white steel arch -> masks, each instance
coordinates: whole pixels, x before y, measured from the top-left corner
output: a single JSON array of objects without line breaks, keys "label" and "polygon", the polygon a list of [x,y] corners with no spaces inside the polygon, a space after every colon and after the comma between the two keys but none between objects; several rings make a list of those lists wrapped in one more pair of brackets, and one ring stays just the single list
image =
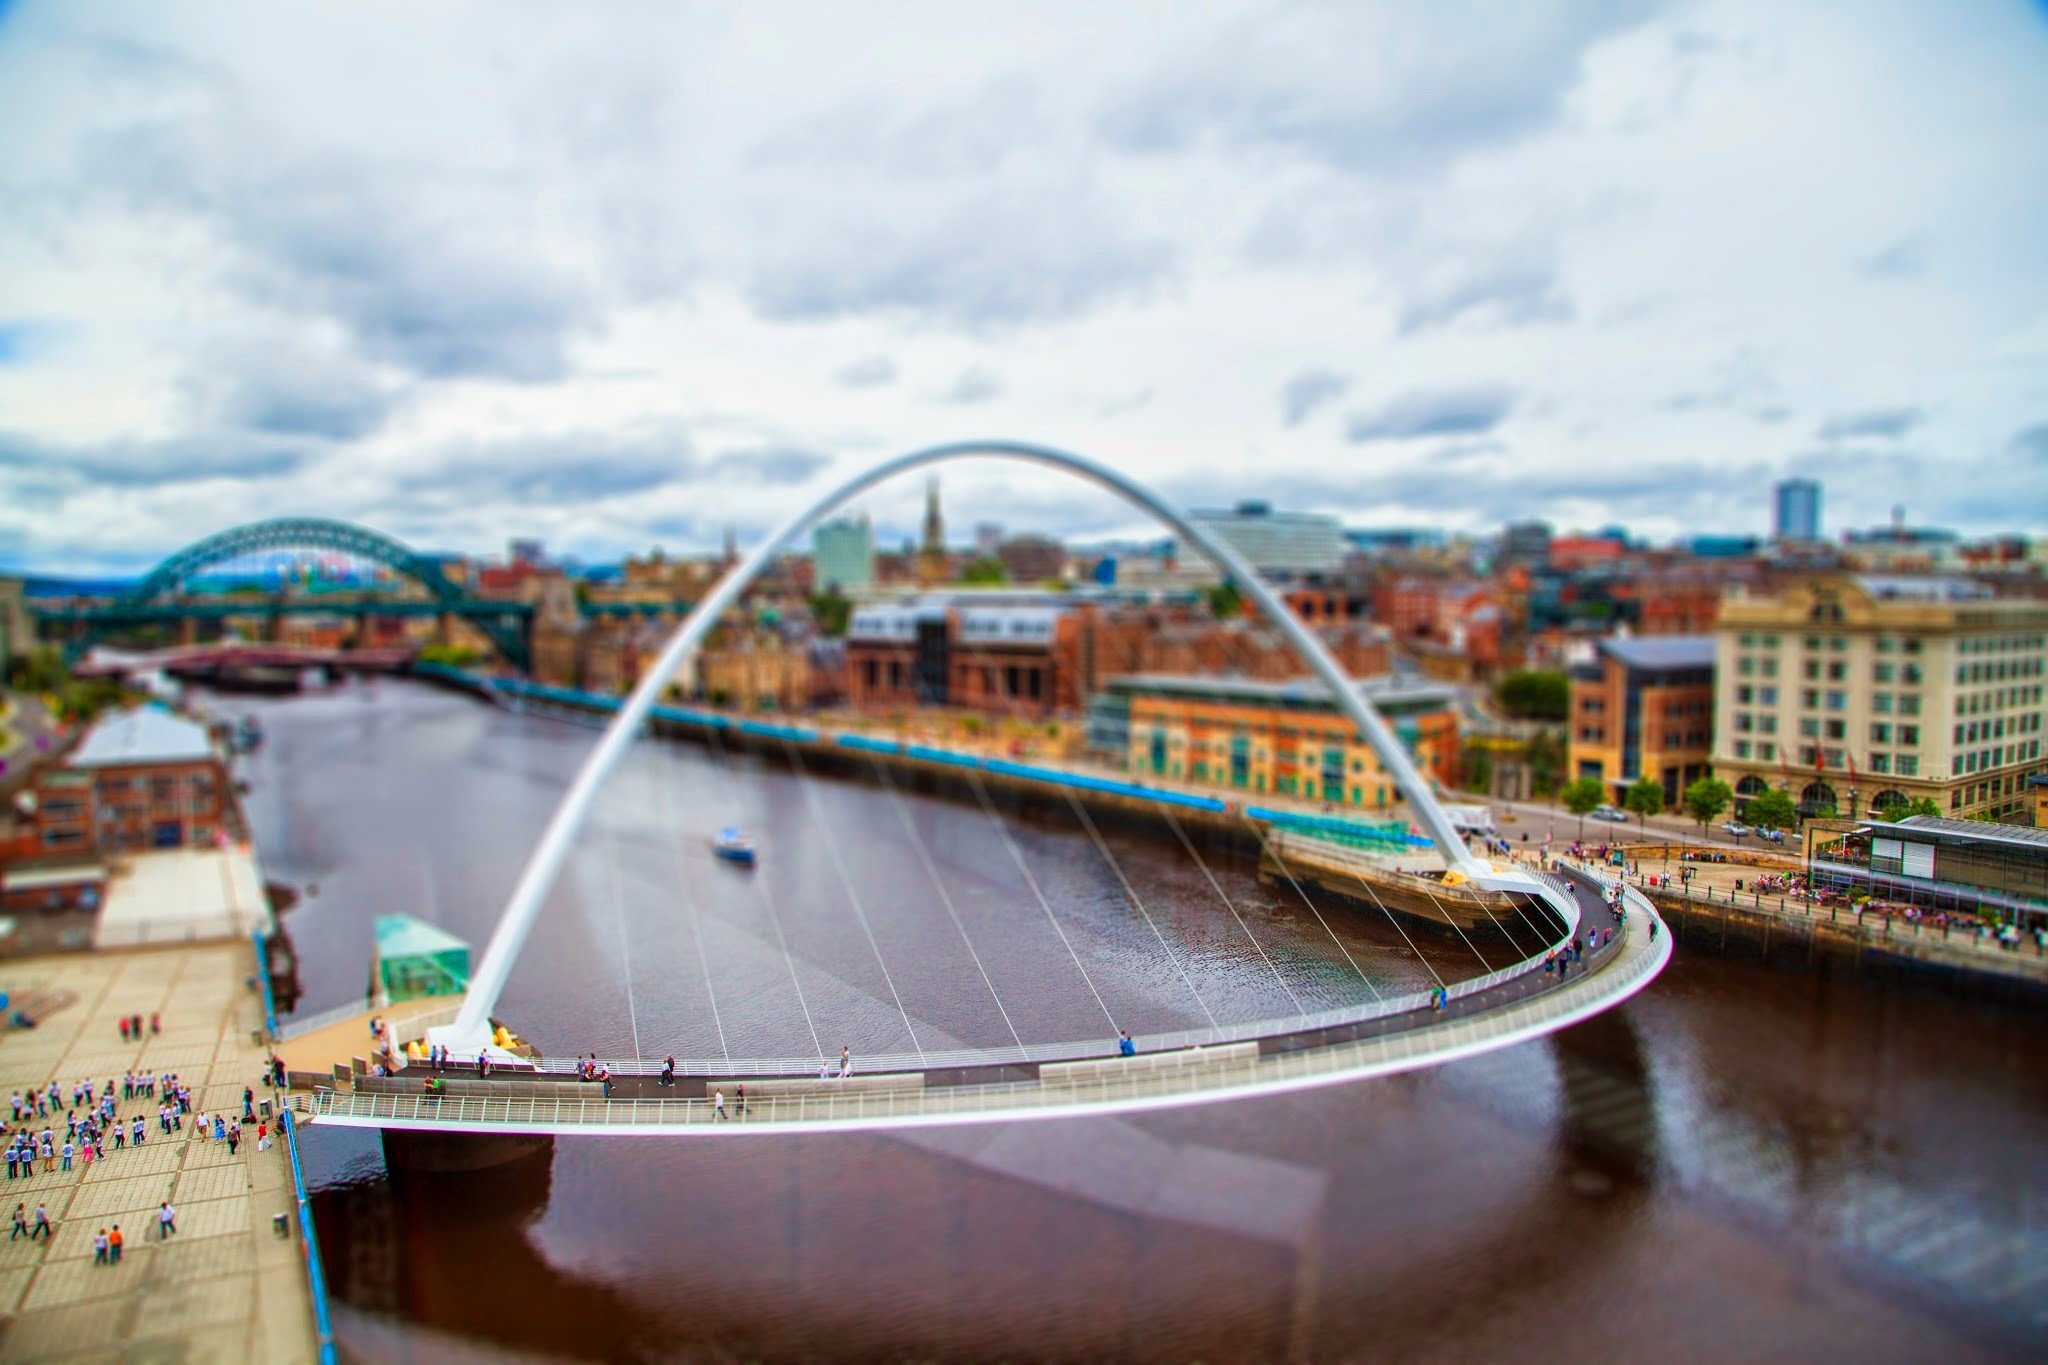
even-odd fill
[{"label": "white steel arch", "polygon": [[665,688],[698,649],[704,637],[774,557],[812,525],[864,491],[899,474],[925,466],[982,456],[1009,459],[1061,469],[1109,490],[1149,514],[1214,560],[1318,675],[1373,750],[1444,857],[1480,887],[1550,896],[1542,883],[1518,870],[1497,868],[1474,858],[1398,739],[1322,644],[1229,544],[1194,523],[1163,498],[1103,464],[1054,448],[1016,441],[990,440],[947,444],[901,455],[851,478],[790,519],[756,547],[688,614],[617,713],[578,773],[527,862],[474,975],[456,1021],[433,1035],[457,1056],[475,1056],[488,1040],[490,1015],[538,913],[604,781],[616,767]]}]

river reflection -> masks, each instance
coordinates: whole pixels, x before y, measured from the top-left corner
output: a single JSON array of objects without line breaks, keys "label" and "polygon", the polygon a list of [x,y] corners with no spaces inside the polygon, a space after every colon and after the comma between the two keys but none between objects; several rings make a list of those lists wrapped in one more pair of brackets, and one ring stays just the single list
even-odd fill
[{"label": "river reflection", "polygon": [[[2036,1008],[1779,951],[1769,963],[1690,950],[1629,1006],[1549,1040],[1425,1073],[1282,1097],[1140,1116],[878,1134],[716,1141],[573,1139],[506,1167],[458,1177],[388,1170],[377,1136],[314,1127],[304,1145],[344,1346],[366,1358],[1134,1358],[2039,1358],[2048,1343],[2047,1069]],[[393,907],[429,915],[480,945],[544,813],[591,734],[389,683],[264,707],[269,742],[253,768],[252,811],[271,876],[320,886],[292,915],[312,1011],[361,990],[372,915]],[[775,764],[749,761],[702,808],[651,759],[635,768],[642,795],[603,821],[604,848],[579,863],[506,991],[501,1013],[567,1050],[629,1051],[633,1032],[714,1048],[718,1027],[795,1048],[789,967],[762,929],[758,889],[718,886],[711,866],[654,867],[679,844],[656,835],[731,813],[756,830],[811,830],[810,800]],[[1084,833],[1049,820],[1019,826],[1026,859],[1094,955],[1114,1009],[1165,1022],[1211,1008],[1246,1013],[1359,985],[1332,942],[1270,912],[1251,931],[1279,955],[1269,974],[1180,849],[1132,830],[1113,837],[1196,976],[1192,992],[1151,955]],[[996,993],[1044,1037],[1091,1028],[1086,989],[1046,968],[1051,929],[1003,927],[1035,906],[995,834],[941,802],[911,803],[970,931],[988,934]],[[847,908],[818,852],[765,884],[788,921],[805,998],[870,1048],[903,1031],[871,955],[848,951]],[[868,888],[891,974],[944,909],[929,889],[905,911],[884,894],[923,875],[897,813],[873,786],[816,780],[851,876]],[[913,1027],[973,1042],[997,1041],[1004,1025],[964,955],[945,969],[899,979]],[[1369,923],[1338,929],[1380,982],[1417,972]],[[708,963],[736,1006],[715,1024],[692,991]],[[707,948],[695,955],[675,886],[691,888]],[[1274,902],[1234,866],[1233,901]],[[630,960],[638,1018],[621,999]]]}]

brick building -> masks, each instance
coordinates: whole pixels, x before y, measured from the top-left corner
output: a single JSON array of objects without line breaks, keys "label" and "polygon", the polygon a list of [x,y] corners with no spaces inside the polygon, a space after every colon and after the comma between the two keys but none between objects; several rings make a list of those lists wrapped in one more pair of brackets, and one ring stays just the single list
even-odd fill
[{"label": "brick building", "polygon": [[1625,787],[1646,775],[1662,784],[1666,807],[1676,809],[1685,786],[1711,772],[1715,666],[1715,637],[1707,635],[1609,639],[1598,642],[1594,662],[1573,671],[1571,682],[1568,769],[1574,777],[1591,777],[1607,784],[1611,799],[1618,799]]},{"label": "brick building", "polygon": [[[1127,735],[1123,754],[1130,772],[1258,794],[1267,793],[1352,807],[1382,809],[1402,801],[1392,779],[1319,680],[1273,681],[1202,676],[1148,674],[1116,679],[1091,714],[1091,734],[1109,733],[1122,724]],[[1448,689],[1373,677],[1357,684],[1423,769],[1448,786],[1456,784],[1459,749],[1455,699]]]}]

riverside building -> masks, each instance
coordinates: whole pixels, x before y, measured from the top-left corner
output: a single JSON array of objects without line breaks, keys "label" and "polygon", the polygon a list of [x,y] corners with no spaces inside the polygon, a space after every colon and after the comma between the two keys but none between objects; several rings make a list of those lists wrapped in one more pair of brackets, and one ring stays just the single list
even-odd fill
[{"label": "riverside building", "polygon": [[1832,813],[1849,817],[1922,798],[1931,798],[1945,817],[2020,818],[2028,802],[2028,780],[2048,771],[2043,755],[2044,687],[2048,687],[2048,602],[1995,598],[1982,586],[1961,578],[1828,575],[1797,581],[1770,595],[1735,587],[1723,604],[1716,632],[1715,771],[1735,788],[1739,803],[1776,785],[1790,792],[1804,816]]},{"label": "riverside building", "polygon": [[1597,779],[1607,786],[1609,800],[1618,804],[1626,787],[1646,775],[1661,782],[1666,808],[1677,809],[1685,787],[1707,773],[1711,762],[1716,640],[1711,634],[1599,640],[1593,663],[1574,670],[1571,677],[1569,767],[1575,777]]}]

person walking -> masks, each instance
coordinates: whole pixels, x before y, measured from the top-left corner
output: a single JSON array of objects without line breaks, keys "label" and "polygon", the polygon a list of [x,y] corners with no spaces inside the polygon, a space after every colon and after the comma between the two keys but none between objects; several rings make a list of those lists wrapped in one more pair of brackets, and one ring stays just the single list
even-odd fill
[{"label": "person walking", "polygon": [[123,1015],[118,1022],[121,1041],[124,1043],[130,1042],[130,1034],[129,1021],[127,1017]]},{"label": "person walking", "polygon": [[1118,1046],[1119,1054],[1124,1057],[1134,1056],[1136,1052],[1134,1041],[1126,1030],[1119,1030],[1119,1041]]},{"label": "person walking", "polygon": [[229,1127],[227,1136],[231,1157],[236,1154],[241,1135],[241,1130],[238,1122]]},{"label": "person walking", "polygon": [[13,1215],[13,1223],[9,1241],[28,1235],[32,1241],[32,1236],[29,1232],[28,1220],[24,1203],[18,1203]]},{"label": "person walking", "polygon": [[110,1264],[120,1264],[124,1240],[119,1224],[117,1223],[112,1226],[109,1237]]},{"label": "person walking", "polygon": [[160,1017],[158,1013],[152,1012],[150,1016],[149,1025],[149,1031],[152,1036],[156,1035],[160,1033]]},{"label": "person walking", "polygon": [[67,1173],[71,1171],[75,1149],[74,1142],[68,1138],[61,1147],[61,1170]]},{"label": "person walking", "polygon": [[260,1152],[269,1150],[269,1133],[267,1121],[259,1122],[258,1129],[258,1139],[256,1150]]},{"label": "person walking", "polygon": [[853,1068],[849,1045],[842,1045],[838,1078],[843,1080],[851,1076]]},{"label": "person walking", "polygon": [[30,1234],[31,1241],[40,1236],[53,1238],[53,1230],[46,1206],[40,1202],[35,1212],[34,1227]]},{"label": "person walking", "polygon": [[745,1086],[743,1082],[736,1085],[735,1113],[742,1116],[747,1113],[747,1104]]},{"label": "person walking", "polygon": [[166,1201],[160,1205],[160,1210],[158,1216],[160,1227],[160,1240],[164,1240],[177,1231],[175,1224],[175,1209]]},{"label": "person walking", "polygon": [[713,1102],[715,1117],[716,1121],[725,1121],[728,1117],[725,1100],[721,1089],[714,1089]]},{"label": "person walking", "polygon": [[94,1243],[94,1265],[100,1265],[109,1264],[110,1244],[109,1235],[107,1229],[102,1227],[95,1236]]},{"label": "person walking", "polygon": [[665,1058],[659,1083],[663,1088],[674,1087],[675,1059],[672,1054]]},{"label": "person walking", "polygon": [[612,1096],[612,1078],[608,1066],[601,1066],[598,1071],[598,1078],[601,1084],[603,1097],[609,1100]]},{"label": "person walking", "polygon": [[244,1108],[244,1121],[254,1122],[256,1116],[254,1110],[254,1099],[253,1090],[249,1087],[245,1086],[243,1098]]}]

